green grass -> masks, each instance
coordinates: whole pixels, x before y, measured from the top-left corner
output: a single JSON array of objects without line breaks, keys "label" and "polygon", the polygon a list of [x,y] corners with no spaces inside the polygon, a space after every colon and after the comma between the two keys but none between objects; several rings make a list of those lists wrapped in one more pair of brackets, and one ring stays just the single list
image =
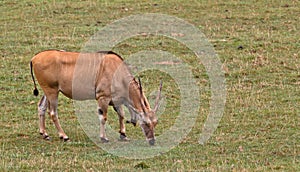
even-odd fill
[{"label": "green grass", "polygon": [[[0,122],[0,171],[131,171],[135,170],[164,171],[291,171],[300,171],[300,135],[299,131],[300,99],[300,59],[299,55],[300,39],[300,5],[298,1],[271,1],[167,1],[127,1],[119,0],[115,2],[106,1],[96,2],[88,0],[76,2],[27,0],[29,1],[0,1],[0,50],[1,54],[0,73],[0,105],[1,109]],[[106,25],[118,19],[134,14],[142,14],[147,12],[172,15],[183,19],[198,27],[207,37],[214,47],[225,68],[227,91],[227,100],[223,117],[218,128],[205,145],[198,145],[198,139],[204,122],[209,112],[210,93],[208,79],[203,66],[193,63],[195,57],[182,45],[173,40],[157,37],[151,38],[137,37],[118,44],[114,50],[126,58],[129,54],[144,50],[160,49],[171,52],[181,57],[183,61],[190,65],[200,90],[201,105],[196,124],[181,144],[168,152],[154,158],[142,160],[129,160],[112,155],[97,147],[84,133],[73,111],[72,101],[60,96],[59,107],[59,115],[62,126],[72,141],[64,144],[57,136],[56,130],[49,118],[47,118],[48,133],[52,136],[52,141],[45,141],[38,135],[38,117],[36,111],[37,98],[32,95],[33,86],[29,68],[29,61],[37,52],[48,49],[62,49],[72,51],[79,51],[92,35]],[[161,75],[160,78],[166,80],[164,88],[168,103],[166,114],[178,114],[178,87],[167,80],[169,76]],[[157,87],[157,72],[147,72],[141,74],[147,94]],[[133,138],[142,137],[140,129],[128,126],[128,135]],[[175,121],[167,117],[158,129],[158,135]],[[109,121],[117,130],[116,115],[111,111]],[[244,48],[239,50],[239,45]]]}]

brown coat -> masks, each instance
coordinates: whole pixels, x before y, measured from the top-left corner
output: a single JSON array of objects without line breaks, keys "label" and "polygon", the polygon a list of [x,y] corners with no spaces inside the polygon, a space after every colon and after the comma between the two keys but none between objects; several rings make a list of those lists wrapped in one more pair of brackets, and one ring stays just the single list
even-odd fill
[{"label": "brown coat", "polygon": [[[151,110],[148,101],[141,89],[140,83],[137,83],[121,57],[115,53],[111,52],[85,53],[69,52],[54,50],[47,50],[39,53],[32,58],[30,65],[35,88],[34,94],[38,96],[36,85],[32,71],[32,68],[39,84],[45,94],[39,102],[39,109],[47,109],[49,106],[50,114],[58,130],[60,136],[68,141],[68,138],[60,126],[57,116],[57,111],[58,93],[60,92],[71,99],[80,100],[96,99],[98,102],[101,123],[100,130],[100,135],[101,139],[107,140],[105,135],[104,126],[107,119],[107,106],[112,104],[119,115],[120,121],[120,132],[123,137],[125,136],[125,127],[123,121],[124,113],[121,107],[124,104],[130,111],[135,113],[139,116],[140,122],[147,139],[154,143],[154,128],[157,122],[155,112],[158,106],[158,101],[156,101],[155,111]],[[44,115],[45,111],[39,110],[40,118],[40,131],[46,138],[48,136],[45,131]]]}]

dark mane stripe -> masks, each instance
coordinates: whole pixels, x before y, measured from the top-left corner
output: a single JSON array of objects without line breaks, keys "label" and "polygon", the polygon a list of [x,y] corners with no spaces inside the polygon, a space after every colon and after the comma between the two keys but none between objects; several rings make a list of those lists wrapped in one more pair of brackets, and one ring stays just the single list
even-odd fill
[{"label": "dark mane stripe", "polygon": [[[97,51],[97,53],[104,54],[112,54],[118,56],[123,62],[124,59],[118,54],[112,51]],[[49,51],[53,51],[66,52],[65,50],[51,49],[46,49],[48,50],[44,50],[39,52],[34,55],[36,55],[43,52]]]},{"label": "dark mane stripe", "polygon": [[118,54],[112,51],[99,51],[96,53],[107,54],[112,54],[117,56],[122,60],[124,59]]}]

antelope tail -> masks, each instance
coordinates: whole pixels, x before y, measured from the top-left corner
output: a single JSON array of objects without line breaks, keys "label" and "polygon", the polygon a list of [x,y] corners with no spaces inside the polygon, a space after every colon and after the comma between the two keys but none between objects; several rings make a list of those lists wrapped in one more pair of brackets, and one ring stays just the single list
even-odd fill
[{"label": "antelope tail", "polygon": [[38,96],[39,92],[36,86],[35,77],[34,79],[33,70],[33,65],[31,60],[30,62],[30,66],[32,79],[34,84],[34,89],[33,94],[36,96]]}]

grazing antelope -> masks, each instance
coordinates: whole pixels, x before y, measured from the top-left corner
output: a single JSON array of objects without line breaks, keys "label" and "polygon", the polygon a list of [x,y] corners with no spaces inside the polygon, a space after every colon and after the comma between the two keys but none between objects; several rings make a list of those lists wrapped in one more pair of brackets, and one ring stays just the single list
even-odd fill
[{"label": "grazing antelope", "polygon": [[113,52],[82,53],[61,51],[57,50],[48,50],[39,53],[33,57],[30,63],[31,73],[34,85],[34,95],[38,96],[38,92],[34,76],[34,74],[44,94],[38,103],[39,126],[40,134],[46,139],[50,139],[45,129],[45,114],[48,108],[49,113],[58,131],[59,137],[66,141],[70,139],[65,133],[60,125],[57,111],[59,91],[67,97],[76,100],[86,100],[95,99],[98,104],[98,110],[100,122],[100,138],[102,142],[108,142],[105,131],[105,125],[107,118],[108,106],[111,105],[117,113],[119,118],[120,131],[120,140],[129,140],[125,134],[124,115],[123,104],[127,107],[131,115],[131,123],[135,124],[137,119],[150,145],[154,145],[155,141],[154,133],[154,129],[158,121],[156,116],[156,112],[158,108],[162,85],[160,83],[159,91],[155,102],[155,106],[153,110],[151,109],[147,99],[143,92],[141,82],[137,82],[120,56]]}]

